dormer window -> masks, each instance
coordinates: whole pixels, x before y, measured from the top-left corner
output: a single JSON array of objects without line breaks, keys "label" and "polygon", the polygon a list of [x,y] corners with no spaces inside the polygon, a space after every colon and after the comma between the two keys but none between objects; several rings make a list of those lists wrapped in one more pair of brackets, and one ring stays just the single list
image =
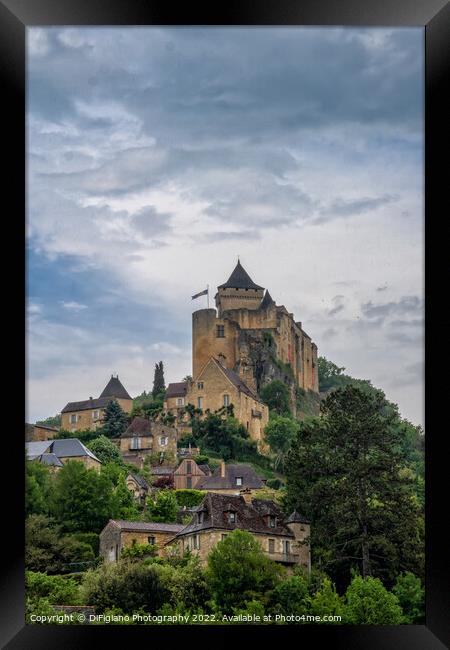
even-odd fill
[{"label": "dormer window", "polygon": [[228,522],[233,524],[236,523],[237,518],[236,513],[235,511],[228,511],[227,514],[228,518]]},{"label": "dormer window", "polygon": [[203,523],[204,521],[204,513],[205,512],[201,511],[197,513],[197,517],[198,523]]},{"label": "dormer window", "polygon": [[236,486],[242,486],[243,482],[243,478],[241,477],[236,477]]},{"label": "dormer window", "polygon": [[269,527],[271,528],[275,528],[276,526],[276,516],[272,515],[269,515]]}]

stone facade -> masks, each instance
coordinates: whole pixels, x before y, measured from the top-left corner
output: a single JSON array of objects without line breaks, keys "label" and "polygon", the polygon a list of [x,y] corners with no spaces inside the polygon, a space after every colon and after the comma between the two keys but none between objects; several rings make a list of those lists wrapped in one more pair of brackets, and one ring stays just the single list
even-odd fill
[{"label": "stone facade", "polygon": [[100,542],[99,553],[105,562],[112,562],[117,561],[123,548],[132,546],[133,544],[155,544],[158,548],[158,555],[165,556],[168,542],[172,541],[177,533],[183,529],[183,525],[177,524],[167,524],[140,522],[131,522],[119,520],[110,520],[100,534]]},{"label": "stone facade", "polygon": [[236,418],[247,430],[251,439],[256,442],[260,451],[264,451],[265,447],[263,439],[263,433],[269,417],[268,407],[264,404],[258,398],[233,371],[228,372],[217,359],[210,358],[191,384],[186,396],[187,402],[204,411],[214,412],[227,406],[233,406],[233,413]]},{"label": "stone facade", "polygon": [[35,424],[29,424],[25,423],[25,441],[43,441],[53,439],[58,433],[58,428],[54,427],[47,426]]},{"label": "stone facade", "polygon": [[175,489],[195,489],[198,481],[208,475],[209,472],[203,467],[199,466],[194,459],[189,458],[187,459],[183,459],[173,474]]},{"label": "stone facade", "polygon": [[119,448],[123,458],[128,462],[134,462],[133,459],[138,460],[137,465],[141,466],[144,461],[145,457],[151,454],[159,454],[161,462],[168,458],[176,460],[177,444],[177,430],[173,427],[165,425],[160,422],[150,421],[140,416],[136,416],[121,437],[119,443]]}]

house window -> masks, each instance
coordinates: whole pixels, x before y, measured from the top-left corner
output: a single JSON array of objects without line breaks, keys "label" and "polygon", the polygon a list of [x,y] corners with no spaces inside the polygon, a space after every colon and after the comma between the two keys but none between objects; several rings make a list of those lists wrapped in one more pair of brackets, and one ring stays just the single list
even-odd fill
[{"label": "house window", "polygon": [[131,439],[130,449],[139,449],[141,445],[141,441],[140,438],[136,437],[135,437]]},{"label": "house window", "polygon": [[70,417],[70,423],[72,424],[76,424],[77,420],[77,416],[76,414],[72,414]]},{"label": "house window", "polygon": [[228,514],[228,519],[229,523],[236,523],[236,514],[234,511],[230,511]]},{"label": "house window", "polygon": [[236,485],[238,486],[242,486],[243,482],[243,478],[241,477],[236,477]]},{"label": "house window", "polygon": [[204,515],[204,513],[202,512],[198,512],[197,516],[198,522],[199,523],[203,523]]},{"label": "house window", "polygon": [[197,400],[197,405],[199,409],[202,409],[203,407],[203,397],[198,397]]},{"label": "house window", "polygon": [[269,539],[268,542],[268,552],[271,553],[271,554],[275,552],[275,540],[273,539]]},{"label": "house window", "polygon": [[150,536],[146,539],[148,539],[148,544],[153,545],[155,545],[156,541],[155,537],[154,536]]},{"label": "house window", "polygon": [[186,487],[187,489],[191,489],[192,487],[192,478],[193,477],[190,476],[186,477]]},{"label": "house window", "polygon": [[289,540],[285,540],[284,543],[284,552],[287,556],[290,552],[290,542]]},{"label": "house window", "polygon": [[272,515],[269,518],[269,525],[271,528],[275,528],[276,526],[276,517]]},{"label": "house window", "polygon": [[168,437],[166,436],[160,436],[160,437],[159,441],[161,446],[166,446],[168,442]]},{"label": "house window", "polygon": [[92,418],[93,420],[97,420],[99,417],[99,410],[96,410],[92,412]]},{"label": "house window", "polygon": [[227,394],[226,393],[223,397],[223,403],[225,407],[228,407],[230,404],[230,396]]},{"label": "house window", "polygon": [[199,390],[203,390],[204,385],[203,382],[197,382],[197,389]]},{"label": "house window", "polygon": [[183,406],[184,404],[184,398],[180,397],[178,398],[177,399],[177,406]]},{"label": "house window", "polygon": [[217,325],[217,329],[216,336],[219,338],[224,338],[225,336],[224,329],[224,325]]},{"label": "house window", "polygon": [[197,534],[192,536],[192,548],[197,550],[200,549],[200,536]]}]

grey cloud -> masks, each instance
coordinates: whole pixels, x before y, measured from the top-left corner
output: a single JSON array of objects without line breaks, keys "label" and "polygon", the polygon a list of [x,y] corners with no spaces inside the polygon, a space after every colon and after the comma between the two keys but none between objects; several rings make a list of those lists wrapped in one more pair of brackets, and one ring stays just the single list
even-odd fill
[{"label": "grey cloud", "polygon": [[404,314],[415,314],[420,313],[422,306],[422,300],[417,296],[406,296],[401,298],[398,302],[393,302],[374,304],[370,301],[361,305],[361,309],[364,316],[370,319],[380,317],[383,319],[391,315]]},{"label": "grey cloud", "polygon": [[344,310],[344,305],[338,305],[332,309],[328,311],[328,315],[331,316],[335,315]]},{"label": "grey cloud", "polygon": [[158,213],[156,209],[152,206],[149,206],[132,215],[131,220],[132,225],[138,233],[146,239],[153,239],[157,235],[169,234],[172,230],[170,223],[171,217],[170,213]]},{"label": "grey cloud", "polygon": [[214,243],[224,241],[244,241],[248,240],[252,241],[256,240],[261,239],[261,235],[259,231],[255,230],[245,230],[238,232],[217,232],[207,233],[201,236],[200,240],[205,243]]}]

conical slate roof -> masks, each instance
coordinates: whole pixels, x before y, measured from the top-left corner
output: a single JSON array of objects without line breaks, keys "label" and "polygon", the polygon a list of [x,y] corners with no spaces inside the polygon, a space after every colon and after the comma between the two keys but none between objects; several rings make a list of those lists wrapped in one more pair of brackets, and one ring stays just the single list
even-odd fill
[{"label": "conical slate roof", "polygon": [[310,523],[308,519],[304,516],[300,514],[295,510],[291,513],[291,514],[286,521],[286,523]]},{"label": "conical slate roof", "polygon": [[103,391],[100,396],[100,398],[107,397],[112,397],[124,399],[132,399],[122,384],[117,375],[115,378],[112,374],[111,378]]},{"label": "conical slate roof", "polygon": [[254,283],[239,261],[238,261],[236,266],[226,283],[219,285],[218,289],[219,288],[252,289],[261,290],[264,288]]},{"label": "conical slate roof", "polygon": [[267,290],[261,303],[260,307],[263,308],[267,308],[269,305],[274,304],[275,304],[268,290]]}]

